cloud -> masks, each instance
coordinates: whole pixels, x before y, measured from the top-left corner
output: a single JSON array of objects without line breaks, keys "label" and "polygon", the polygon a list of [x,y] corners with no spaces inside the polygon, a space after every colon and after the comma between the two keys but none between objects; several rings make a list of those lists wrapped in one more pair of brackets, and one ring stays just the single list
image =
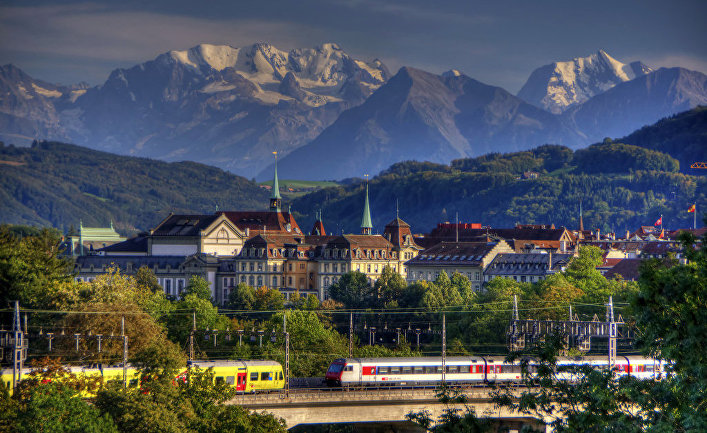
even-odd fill
[{"label": "cloud", "polygon": [[707,73],[707,61],[703,58],[698,57],[687,54],[667,54],[669,55],[647,56],[641,59],[637,58],[631,60],[641,60],[649,66],[655,69],[662,67],[681,67],[692,70],[698,71],[703,73]]},{"label": "cloud", "polygon": [[220,20],[137,11],[118,11],[94,4],[30,7],[0,7],[0,52],[21,52],[26,54],[90,58],[100,61],[140,61],[172,49],[185,49],[201,43],[213,43],[240,46],[259,41],[267,41],[285,49],[293,48],[319,34],[317,30],[303,25],[283,21],[229,18]]}]

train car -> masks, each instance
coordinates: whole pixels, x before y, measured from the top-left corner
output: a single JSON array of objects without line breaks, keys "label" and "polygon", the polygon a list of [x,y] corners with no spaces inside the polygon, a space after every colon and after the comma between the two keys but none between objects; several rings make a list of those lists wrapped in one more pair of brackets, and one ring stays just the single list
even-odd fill
[{"label": "train car", "polygon": [[[412,358],[344,358],[335,360],[330,366],[325,376],[326,383],[331,386],[372,385],[418,385],[433,384],[442,381],[442,357],[414,357]],[[480,357],[448,357],[446,361],[446,381],[456,383],[478,383],[485,381],[486,365],[484,358]]]},{"label": "train car", "polygon": [[[337,359],[331,363],[326,373],[325,380],[328,386],[367,386],[396,385],[400,386],[438,383],[442,381],[442,357],[421,357],[419,358],[345,358]],[[501,356],[471,356],[469,357],[449,357],[446,361],[446,382],[452,384],[510,382],[522,382],[522,369],[520,360],[509,363]],[[655,359],[636,356],[617,356],[615,366],[618,376],[631,375],[641,379],[660,379],[663,375],[664,364]],[[568,367],[587,365],[600,370],[608,368],[608,361],[606,356],[588,356],[579,358],[559,358],[557,362],[558,368],[557,376],[558,380],[576,381],[580,379],[579,373],[568,371]],[[531,377],[536,374],[536,365],[531,358],[527,368]]]},{"label": "train car", "polygon": [[[187,364],[202,369],[213,368],[214,377],[215,383],[225,383],[229,385],[235,386],[237,391],[250,392],[257,392],[279,390],[284,389],[285,382],[283,370],[281,364],[275,361],[265,360],[239,360],[233,361],[230,360],[226,361],[191,361]],[[185,372],[180,376],[185,376]]]},{"label": "train car", "polygon": [[518,359],[512,363],[508,363],[503,356],[486,356],[482,358],[486,361],[486,375],[485,380],[488,382],[520,382],[522,379],[522,372],[521,363]]}]

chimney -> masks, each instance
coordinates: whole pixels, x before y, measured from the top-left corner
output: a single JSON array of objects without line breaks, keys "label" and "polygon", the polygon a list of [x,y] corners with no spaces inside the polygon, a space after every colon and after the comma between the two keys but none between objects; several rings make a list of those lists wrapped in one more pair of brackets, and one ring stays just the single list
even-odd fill
[{"label": "chimney", "polygon": [[596,232],[596,240],[599,241],[600,241],[600,229],[597,229]]}]

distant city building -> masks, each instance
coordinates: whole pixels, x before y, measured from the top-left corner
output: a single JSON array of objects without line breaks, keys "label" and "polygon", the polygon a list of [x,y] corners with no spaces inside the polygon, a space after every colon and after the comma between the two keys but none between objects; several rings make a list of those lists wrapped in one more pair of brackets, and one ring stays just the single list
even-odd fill
[{"label": "distant city building", "polygon": [[407,282],[422,281],[434,281],[444,271],[450,276],[457,272],[467,277],[471,281],[473,290],[480,290],[483,283],[483,272],[499,253],[510,253],[514,252],[504,240],[490,242],[443,242],[422,251],[415,257],[405,263],[407,267]]},{"label": "distant city building", "polygon": [[545,253],[503,253],[497,255],[484,271],[484,282],[488,282],[495,278],[499,277],[512,279],[519,282],[525,282],[534,283],[542,280],[553,274],[563,271],[568,265],[573,258],[573,254]]},{"label": "distant city building", "polygon": [[125,241],[126,237],[120,236],[115,230],[111,221],[109,228],[97,227],[84,227],[82,221],[80,221],[78,233],[70,233],[66,235],[64,241],[65,253],[74,256],[90,254],[99,249]]}]

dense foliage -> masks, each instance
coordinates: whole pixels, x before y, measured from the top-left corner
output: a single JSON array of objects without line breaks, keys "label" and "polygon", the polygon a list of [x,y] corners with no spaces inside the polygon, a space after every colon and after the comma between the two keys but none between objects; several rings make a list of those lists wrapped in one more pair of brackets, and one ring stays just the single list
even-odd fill
[{"label": "dense foliage", "polygon": [[264,207],[268,194],[254,183],[219,169],[192,162],[169,163],[142,158],[115,155],[68,144],[52,142],[39,142],[28,148],[0,145],[0,192],[0,221],[7,223],[39,225],[48,225],[65,230],[78,225],[80,220],[88,227],[107,227],[112,220],[121,233],[130,233],[151,228],[169,213],[210,213],[217,209],[228,210],[258,209]]}]

